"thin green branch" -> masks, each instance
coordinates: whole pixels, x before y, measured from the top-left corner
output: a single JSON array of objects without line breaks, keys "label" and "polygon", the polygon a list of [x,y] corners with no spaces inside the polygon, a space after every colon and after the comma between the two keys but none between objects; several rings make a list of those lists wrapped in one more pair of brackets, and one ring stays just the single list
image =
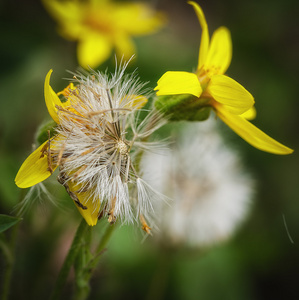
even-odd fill
[{"label": "thin green branch", "polygon": [[[101,240],[98,245],[97,249],[96,250],[96,254],[94,258],[89,263],[86,268],[87,268],[87,270],[93,270],[97,265],[98,264],[102,254],[109,241],[116,226],[115,224],[112,224],[108,226]],[[92,272],[90,271],[90,278]]]},{"label": "thin green branch", "polygon": [[83,218],[79,226],[75,235],[71,246],[63,264],[59,274],[50,299],[51,300],[58,300],[60,297],[64,286],[71,268],[82,245],[82,239],[84,236],[88,227],[88,225],[84,219]]},{"label": "thin green branch", "polygon": [[76,289],[73,300],[86,300],[88,297],[90,293],[90,283],[89,283],[95,269],[98,264],[102,254],[109,241],[116,226],[115,224],[108,226],[104,234],[99,243],[95,253],[96,253],[94,257],[91,259],[89,261],[84,268],[80,274],[81,276],[77,278],[76,283]]}]

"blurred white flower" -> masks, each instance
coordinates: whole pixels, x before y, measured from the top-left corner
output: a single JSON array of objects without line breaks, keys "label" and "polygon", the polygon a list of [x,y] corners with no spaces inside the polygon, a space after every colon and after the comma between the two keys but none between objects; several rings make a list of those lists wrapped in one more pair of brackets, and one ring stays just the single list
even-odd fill
[{"label": "blurred white flower", "polygon": [[160,234],[157,234],[162,242],[170,246],[183,244],[188,246],[201,247],[208,246],[226,239],[234,232],[247,215],[251,198],[253,194],[253,179],[244,171],[237,153],[227,146],[217,130],[214,120],[210,120],[204,123],[189,123],[179,134],[172,150],[168,150],[163,155],[147,154],[144,166],[146,171],[144,175],[150,180],[152,186],[173,200],[167,204],[160,203]]}]

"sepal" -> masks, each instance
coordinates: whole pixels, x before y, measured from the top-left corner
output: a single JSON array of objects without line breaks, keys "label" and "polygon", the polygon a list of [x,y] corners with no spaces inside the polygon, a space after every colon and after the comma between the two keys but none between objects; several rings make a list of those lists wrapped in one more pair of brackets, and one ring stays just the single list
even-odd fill
[{"label": "sepal", "polygon": [[182,95],[165,95],[157,97],[154,104],[157,110],[158,110],[163,114],[171,121],[179,121],[183,120],[190,121],[203,121],[207,119],[210,115],[211,107],[207,105],[209,99],[202,98],[198,98],[192,95],[186,94]]}]

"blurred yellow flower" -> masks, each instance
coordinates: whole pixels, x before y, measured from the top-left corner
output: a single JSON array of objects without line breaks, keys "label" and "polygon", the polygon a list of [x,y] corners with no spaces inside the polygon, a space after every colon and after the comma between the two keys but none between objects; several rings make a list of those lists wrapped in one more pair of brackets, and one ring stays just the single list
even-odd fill
[{"label": "blurred yellow flower", "polygon": [[95,68],[109,58],[114,47],[117,55],[126,59],[130,58],[135,52],[134,44],[131,37],[152,33],[161,28],[165,21],[163,14],[153,11],[148,5],[140,3],[122,2],[116,2],[114,3],[109,0],[85,0],[87,1],[73,0],[62,1],[56,0],[43,0],[45,6],[54,19],[56,19],[59,25],[59,31],[66,39],[78,41],[77,54],[78,60],[80,65],[85,68],[89,67]]},{"label": "blurred yellow flower", "polygon": [[206,99],[206,105],[211,106],[222,121],[226,123],[229,127],[250,144],[258,149],[275,154],[291,154],[293,150],[274,140],[252,124],[247,120],[255,117],[254,100],[253,96],[241,85],[230,77],[224,75],[230,64],[232,56],[232,44],[229,30],[225,27],[221,27],[216,30],[210,41],[208,27],[204,14],[201,8],[197,3],[191,1],[187,3],[192,5],[196,13],[202,29],[201,42],[199,52],[199,56],[197,69],[195,73],[185,72],[166,72],[159,80],[156,88],[158,96],[163,95],[190,94],[202,99]]}]

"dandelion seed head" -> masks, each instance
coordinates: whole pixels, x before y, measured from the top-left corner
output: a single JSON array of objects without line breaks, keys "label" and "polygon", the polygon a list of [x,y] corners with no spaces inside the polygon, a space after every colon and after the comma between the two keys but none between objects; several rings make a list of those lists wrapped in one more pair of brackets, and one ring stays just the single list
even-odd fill
[{"label": "dandelion seed head", "polygon": [[203,247],[218,243],[229,238],[236,230],[244,220],[248,213],[253,193],[254,183],[250,175],[244,169],[237,154],[231,148],[226,145],[215,127],[215,123],[211,120],[202,124],[192,124],[188,126],[178,134],[178,141],[173,147],[172,151],[167,151],[164,156],[156,156],[152,153],[148,153],[144,165],[144,177],[154,188],[173,199],[167,206],[158,201],[158,210],[162,210],[159,225],[160,230],[160,237],[163,242],[175,246],[182,245],[194,247]]},{"label": "dandelion seed head", "polygon": [[165,124],[157,111],[150,111],[142,122],[139,118],[139,112],[147,101],[148,94],[145,88],[145,84],[141,83],[135,73],[129,75],[125,74],[126,64],[118,66],[113,74],[96,72],[75,73],[71,85],[59,94],[64,105],[56,106],[59,120],[56,137],[52,143],[51,156],[53,163],[60,165],[59,181],[82,210],[89,209],[96,211],[100,205],[100,211],[112,224],[117,219],[130,223],[140,219],[149,221],[154,213],[152,202],[157,196],[154,191],[141,179],[139,162],[143,152],[156,148],[159,142],[152,143],[148,140],[152,133]]}]

